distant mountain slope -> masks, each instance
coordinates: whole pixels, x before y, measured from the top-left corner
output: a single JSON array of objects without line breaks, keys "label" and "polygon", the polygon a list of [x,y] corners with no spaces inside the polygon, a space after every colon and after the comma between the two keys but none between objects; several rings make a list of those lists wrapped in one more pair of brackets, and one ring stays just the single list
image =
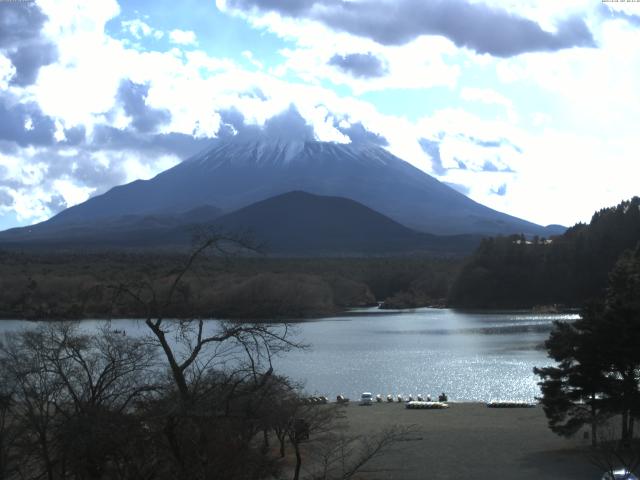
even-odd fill
[{"label": "distant mountain slope", "polygon": [[108,248],[156,248],[189,247],[193,231],[206,227],[218,232],[241,233],[247,234],[268,253],[283,255],[379,255],[424,252],[439,254],[468,254],[478,245],[481,237],[468,235],[450,236],[438,236],[414,231],[352,200],[343,198],[320,196],[298,191],[286,193],[248,206],[224,216],[214,217],[218,211],[210,207],[201,207],[179,215],[129,215],[84,223],[79,221],[60,224],[44,223],[33,227],[0,233],[0,245],[13,246]]},{"label": "distant mountain slope", "polygon": [[221,210],[211,205],[203,205],[190,210],[173,214],[130,214],[85,220],[78,219],[72,222],[44,222],[28,227],[10,229],[0,233],[0,246],[15,247],[90,248],[111,248],[128,247],[137,248],[187,245],[194,226],[202,224],[212,224],[221,214]]},{"label": "distant mountain slope", "polygon": [[381,148],[373,145],[314,142],[249,141],[240,138],[215,141],[211,149],[183,162],[147,181],[137,181],[118,187],[62,212],[47,222],[61,224],[122,215],[159,213],[167,215],[197,207],[204,204],[216,205],[227,213],[282,193],[298,190],[316,194],[349,198],[377,211],[406,226],[425,232],[441,234],[503,234],[520,233],[545,236],[562,231],[550,230],[527,221],[495,211],[477,203]]}]

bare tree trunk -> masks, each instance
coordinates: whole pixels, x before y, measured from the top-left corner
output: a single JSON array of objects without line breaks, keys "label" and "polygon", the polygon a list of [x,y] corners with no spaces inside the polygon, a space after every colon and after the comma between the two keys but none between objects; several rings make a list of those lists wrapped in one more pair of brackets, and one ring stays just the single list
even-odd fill
[{"label": "bare tree trunk", "polygon": [[41,457],[45,468],[47,480],[54,480],[54,471],[53,462],[50,456],[49,451],[49,447],[48,442],[46,438],[46,431],[43,433],[41,429],[37,433],[39,437],[37,441],[41,450],[39,453]]},{"label": "bare tree trunk", "polygon": [[183,370],[181,369],[167,340],[164,332],[159,326],[155,325],[151,319],[147,319],[145,323],[152,331],[160,343],[170,367],[173,377],[180,394],[183,401],[187,400],[189,396],[189,390]]},{"label": "bare tree trunk", "polygon": [[301,469],[302,459],[300,450],[299,445],[297,442],[293,442],[296,458],[296,465],[293,480],[299,480],[300,471]]},{"label": "bare tree trunk", "polygon": [[624,445],[628,442],[629,438],[629,414],[627,409],[625,408],[622,413],[622,428],[621,439]]},{"label": "bare tree trunk", "polygon": [[597,420],[596,409],[594,404],[595,396],[592,396],[591,409],[591,446],[596,448],[597,444]]},{"label": "bare tree trunk", "polygon": [[182,456],[180,446],[178,441],[176,437],[175,426],[176,428],[175,421],[172,417],[168,417],[163,432],[166,438],[171,451],[175,459],[180,467],[184,470],[184,460]]},{"label": "bare tree trunk", "polygon": [[268,430],[269,429],[265,428],[263,430],[263,451],[266,453],[268,450],[270,445],[269,444],[269,439]]},{"label": "bare tree trunk", "polygon": [[276,429],[275,432],[280,444],[279,453],[280,451],[280,457],[283,458],[285,457],[285,451],[286,431],[284,430]]},{"label": "bare tree trunk", "polygon": [[4,443],[1,434],[0,436],[0,480],[4,480],[5,478],[5,472],[4,451]]}]

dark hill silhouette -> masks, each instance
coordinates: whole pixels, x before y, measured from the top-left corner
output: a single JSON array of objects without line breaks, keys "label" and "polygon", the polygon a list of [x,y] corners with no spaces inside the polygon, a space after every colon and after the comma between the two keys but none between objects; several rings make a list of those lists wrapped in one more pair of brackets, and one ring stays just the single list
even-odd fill
[{"label": "dark hill silhouette", "polygon": [[480,238],[466,235],[444,237],[416,232],[359,203],[345,198],[321,196],[295,191],[264,200],[217,219],[214,225],[223,230],[233,231],[246,230],[252,233],[258,241],[264,241],[266,250],[276,253],[313,254],[346,254],[359,253],[378,254],[405,253],[413,251],[427,251],[443,253],[467,253],[477,245]]}]

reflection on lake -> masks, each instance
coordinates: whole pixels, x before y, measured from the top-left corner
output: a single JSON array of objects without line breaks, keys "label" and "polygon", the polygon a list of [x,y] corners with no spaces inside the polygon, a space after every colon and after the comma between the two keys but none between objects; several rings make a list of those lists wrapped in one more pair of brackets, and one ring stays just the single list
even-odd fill
[{"label": "reflection on lake", "polygon": [[413,312],[383,314],[327,319],[301,324],[299,332],[302,340],[313,345],[309,352],[292,352],[277,362],[277,370],[297,379],[306,379],[306,389],[310,392],[335,396],[339,392],[356,399],[362,391],[385,394],[430,394],[435,397],[444,390],[452,400],[463,401],[501,399],[532,401],[539,393],[537,379],[532,372],[533,367],[547,365],[551,363],[541,345],[547,337],[554,320],[575,320],[579,316],[523,313],[493,313],[461,312],[452,310],[420,309]]},{"label": "reflection on lake", "polygon": [[[312,345],[309,350],[291,352],[275,361],[275,371],[305,383],[305,391],[334,397],[340,392],[354,399],[363,391],[386,394],[430,394],[435,397],[444,390],[455,401],[485,401],[496,399],[532,401],[539,392],[532,370],[534,366],[543,366],[551,363],[541,345],[547,337],[554,320],[576,320],[578,315],[489,312],[463,312],[445,309],[420,309],[409,312],[362,311],[354,315],[297,323],[297,340]],[[144,323],[133,320],[113,320],[113,327],[133,335],[145,333]],[[9,331],[33,324],[22,321],[2,321],[0,331]],[[96,328],[105,322],[100,320],[83,321],[83,329]]]}]

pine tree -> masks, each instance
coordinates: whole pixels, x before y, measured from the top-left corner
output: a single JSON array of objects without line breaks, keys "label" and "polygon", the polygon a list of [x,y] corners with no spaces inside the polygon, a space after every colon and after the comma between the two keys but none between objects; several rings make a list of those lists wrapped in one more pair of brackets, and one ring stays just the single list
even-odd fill
[{"label": "pine tree", "polygon": [[557,366],[533,369],[541,378],[541,402],[553,432],[570,437],[587,423],[592,427],[592,441],[595,446],[597,424],[614,415],[620,415],[622,423],[621,434],[622,442],[629,442],[633,436],[634,419],[640,417],[640,245],[632,252],[626,252],[619,259],[609,277],[609,284],[604,301],[592,303],[583,309],[581,319],[573,323],[557,322],[549,338],[545,344],[550,358],[557,362]]},{"label": "pine tree", "polygon": [[592,445],[597,445],[597,425],[611,414],[607,411],[604,394],[608,389],[608,380],[603,370],[604,360],[602,347],[598,340],[596,331],[603,307],[598,304],[592,304],[583,309],[581,319],[573,323],[557,322],[549,338],[545,343],[549,356],[559,364],[554,367],[534,368],[534,373],[541,377],[540,387],[542,395],[540,399],[552,431],[563,436],[571,436],[586,425],[590,425]]}]

